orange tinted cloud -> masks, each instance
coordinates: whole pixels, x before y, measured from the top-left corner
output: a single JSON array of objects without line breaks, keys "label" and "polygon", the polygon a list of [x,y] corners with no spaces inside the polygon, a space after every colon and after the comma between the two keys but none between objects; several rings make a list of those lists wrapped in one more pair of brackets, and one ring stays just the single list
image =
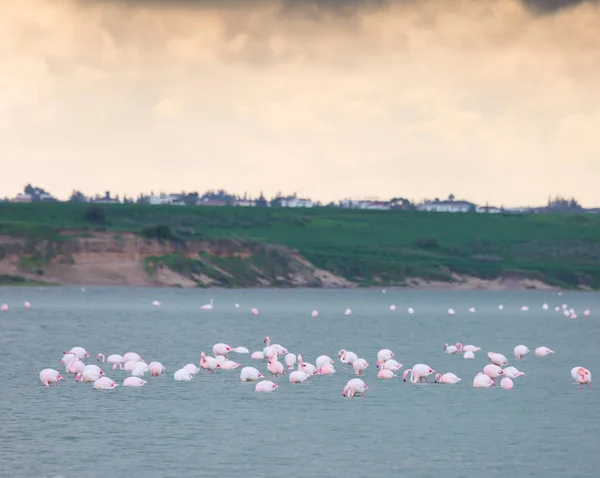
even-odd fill
[{"label": "orange tinted cloud", "polygon": [[337,8],[274,2],[178,2],[167,9],[147,1],[30,1],[0,3],[0,13],[6,27],[0,30],[0,152],[3,172],[0,178],[0,195],[13,194],[29,181],[65,197],[74,187],[89,193],[105,191],[133,194],[143,191],[202,190],[221,187],[238,192],[296,192],[324,200],[362,196],[406,196],[416,199],[452,194],[475,201],[509,205],[542,203],[550,192],[571,195],[592,206],[600,173],[600,89],[596,80],[600,77],[600,7],[590,2],[542,14],[516,0],[430,0],[387,3],[355,2],[340,12]]}]

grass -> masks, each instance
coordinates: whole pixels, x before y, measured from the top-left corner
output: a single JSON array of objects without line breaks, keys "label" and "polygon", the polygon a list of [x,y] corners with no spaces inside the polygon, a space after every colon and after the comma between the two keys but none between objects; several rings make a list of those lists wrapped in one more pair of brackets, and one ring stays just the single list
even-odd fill
[{"label": "grass", "polygon": [[51,286],[55,284],[45,282],[30,280],[19,276],[7,275],[0,275],[0,286]]},{"label": "grass", "polygon": [[[23,237],[33,241],[44,239],[57,244],[65,240],[64,230],[92,231],[132,232],[161,241],[187,241],[195,239],[218,241],[227,238],[262,244],[277,244],[297,249],[304,257],[318,266],[349,279],[368,284],[402,282],[411,277],[450,280],[451,272],[487,278],[509,275],[537,278],[558,286],[573,287],[581,284],[600,289],[600,216],[592,214],[557,215],[505,215],[461,214],[394,211],[363,211],[328,208],[301,209],[122,205],[101,205],[104,214],[102,225],[91,223],[87,213],[89,205],[73,203],[23,204],[0,203],[0,233]],[[162,258],[191,275],[199,271],[217,277],[220,273],[213,266],[231,271],[245,283],[254,282],[253,265],[272,278],[286,273],[287,261],[276,253],[264,251],[255,255],[249,263],[239,259],[224,265],[224,259],[198,260],[198,264]]]}]

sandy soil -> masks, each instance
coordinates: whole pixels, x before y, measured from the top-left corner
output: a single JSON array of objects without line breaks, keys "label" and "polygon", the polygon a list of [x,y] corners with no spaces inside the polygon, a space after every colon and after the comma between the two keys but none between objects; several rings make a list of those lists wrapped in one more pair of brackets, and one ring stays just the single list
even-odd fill
[{"label": "sandy soil", "polygon": [[[177,252],[196,257],[201,250],[221,255],[251,256],[250,252],[233,246],[219,245],[214,251],[208,243],[190,243],[185,251],[173,245],[150,242],[132,234],[99,232],[90,237],[75,236],[62,250],[63,255],[55,258],[52,264],[44,266],[44,275],[39,275],[32,271],[26,273],[18,266],[22,256],[15,253],[9,254],[0,261],[0,274],[18,276],[37,281],[71,285],[151,286],[184,287],[212,286],[216,282],[208,276],[200,275],[193,280],[162,266],[150,277],[144,269],[144,259]],[[454,275],[455,282],[427,281],[420,278],[414,278],[396,287],[424,289],[489,290],[511,290],[526,289],[553,290],[557,289],[537,280],[509,277],[487,280],[471,277]],[[280,249],[290,257],[290,272],[288,277],[279,279],[297,287],[352,288],[359,286],[328,271],[317,268],[297,252]],[[0,235],[0,245],[13,246],[20,243],[18,239]],[[260,279],[257,287],[270,287],[270,282]]]}]

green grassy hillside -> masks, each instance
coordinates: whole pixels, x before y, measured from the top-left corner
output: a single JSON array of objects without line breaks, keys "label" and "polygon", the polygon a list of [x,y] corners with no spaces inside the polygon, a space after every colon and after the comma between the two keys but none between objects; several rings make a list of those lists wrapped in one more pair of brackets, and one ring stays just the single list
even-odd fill
[{"label": "green grassy hillside", "polygon": [[564,287],[586,286],[600,289],[600,217],[592,214],[566,215],[507,215],[457,214],[393,211],[360,211],[329,208],[302,209],[118,205],[97,205],[70,203],[22,204],[0,203],[0,234],[61,241],[61,230],[99,230],[136,232],[156,239],[182,241],[198,238],[215,239],[226,237],[262,243],[284,245],[294,248],[315,265],[351,280],[365,284],[384,283],[400,283],[411,277],[449,281],[452,272],[486,278],[493,278],[503,275],[526,276]]}]

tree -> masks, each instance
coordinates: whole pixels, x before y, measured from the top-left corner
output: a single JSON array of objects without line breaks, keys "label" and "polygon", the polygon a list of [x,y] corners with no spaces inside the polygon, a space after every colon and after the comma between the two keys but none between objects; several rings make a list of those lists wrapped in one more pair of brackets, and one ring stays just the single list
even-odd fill
[{"label": "tree", "polygon": [[106,224],[106,214],[103,208],[96,206],[89,206],[84,213],[84,220],[91,223],[96,224]]},{"label": "tree", "polygon": [[453,194],[449,194],[448,199],[449,201],[453,201],[455,200],[455,196]]},{"label": "tree", "polygon": [[262,190],[260,194],[260,195],[256,202],[256,207],[266,207],[268,206],[267,201],[264,196],[262,192]]},{"label": "tree", "polygon": [[85,195],[79,191],[75,190],[73,190],[69,199],[69,202],[87,202],[87,199]]}]

